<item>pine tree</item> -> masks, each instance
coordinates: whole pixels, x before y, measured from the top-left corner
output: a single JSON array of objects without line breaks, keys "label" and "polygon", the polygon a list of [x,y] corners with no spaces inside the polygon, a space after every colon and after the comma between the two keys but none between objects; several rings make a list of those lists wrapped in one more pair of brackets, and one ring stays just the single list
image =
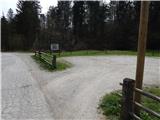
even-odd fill
[{"label": "pine tree", "polygon": [[25,50],[30,49],[31,49],[36,38],[36,35],[38,31],[40,28],[40,23],[39,19],[40,9],[39,1],[35,0],[36,1],[19,1],[17,4],[17,29],[18,33],[23,34],[25,38],[23,42],[23,47]]},{"label": "pine tree", "polygon": [[8,50],[9,48],[9,44],[8,41],[9,43],[8,38],[8,22],[6,18],[4,17],[6,16],[2,16],[1,21],[1,47],[2,45],[1,49],[4,51]]}]

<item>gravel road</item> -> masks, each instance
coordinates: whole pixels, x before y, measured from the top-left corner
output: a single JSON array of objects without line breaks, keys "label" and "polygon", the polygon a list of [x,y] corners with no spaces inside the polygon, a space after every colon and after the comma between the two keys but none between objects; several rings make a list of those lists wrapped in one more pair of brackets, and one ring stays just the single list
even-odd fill
[{"label": "gravel road", "polygon": [[[34,100],[34,99],[41,98],[40,103],[42,105],[38,111],[35,110],[35,114],[30,117],[34,117],[37,111],[40,119],[43,111],[45,111],[46,118],[63,119],[85,119],[96,120],[103,119],[103,115],[102,117],[97,109],[99,101],[104,94],[112,91],[113,90],[121,89],[121,86],[118,84],[126,77],[135,79],[136,63],[136,56],[94,56],[86,57],[88,56],[80,57],[68,57],[62,58],[65,60],[73,64],[73,67],[68,69],[64,71],[54,72],[50,72],[40,69],[38,65],[31,59],[30,54],[24,53],[3,53],[2,56],[2,104],[4,101],[4,106],[10,104],[6,102],[12,95],[5,93],[5,89],[10,89],[10,85],[14,84],[13,87],[20,91],[22,89],[16,87],[21,86],[25,86],[20,84],[21,82],[25,80],[24,84],[29,85],[25,88],[31,91],[35,89],[35,95],[29,96],[27,92],[23,97]],[[144,77],[144,85],[160,85],[160,58],[155,58],[147,57],[146,59]],[[29,107],[26,111],[30,109],[32,111],[33,107]],[[1,114],[6,117],[10,114]],[[23,103],[24,105],[23,99],[21,103],[23,109]],[[25,113],[29,115],[33,112],[31,112]],[[18,98],[12,98],[15,99],[21,99],[18,95]],[[23,117],[22,114],[16,114],[18,115]],[[35,102],[37,107],[39,103]],[[42,107],[45,110],[41,111]],[[20,106],[14,106],[18,108]],[[30,83],[32,86],[29,87]],[[26,103],[27,104],[31,103]]]},{"label": "gravel road", "polygon": [[48,111],[50,110],[46,101],[44,95],[40,89],[39,86],[32,76],[30,70],[30,68],[26,65],[24,61],[23,61],[13,53],[2,53],[2,79],[1,84],[2,84],[1,88],[2,100],[1,98],[2,107],[1,116],[2,114],[2,119],[7,120],[26,120],[30,119],[35,120],[45,120],[52,119],[52,112]]}]

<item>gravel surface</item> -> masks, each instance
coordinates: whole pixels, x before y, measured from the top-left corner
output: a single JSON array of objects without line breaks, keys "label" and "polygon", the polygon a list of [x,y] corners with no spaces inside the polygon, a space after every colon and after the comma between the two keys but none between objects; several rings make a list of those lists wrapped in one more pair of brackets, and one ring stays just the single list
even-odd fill
[{"label": "gravel surface", "polygon": [[2,119],[7,120],[26,120],[30,119],[35,120],[49,120],[49,119],[53,120],[52,114],[53,113],[49,111],[49,108],[44,96],[37,83],[38,82],[34,80],[28,67],[21,59],[13,54],[7,53],[2,53],[2,82],[1,80],[2,85],[1,89],[2,95],[2,101],[1,99],[2,107],[2,112],[1,110]]},{"label": "gravel surface", "polygon": [[[54,72],[50,72],[40,69],[38,65],[31,59],[30,54],[24,53],[15,53],[9,54],[2,54],[2,102],[8,100],[11,96],[5,93],[5,85],[7,89],[11,88],[9,84],[14,84],[13,88],[19,86],[21,86],[20,82],[24,77],[25,82],[21,82],[28,85],[32,84],[32,87],[27,87],[29,91],[36,88],[35,95],[40,96],[41,100],[41,105],[43,102],[43,106],[41,108],[45,107],[44,111],[38,110],[38,114],[45,111],[46,116],[50,116],[50,110],[54,119],[83,119],[98,120],[103,118],[97,109],[99,101],[104,94],[112,91],[113,90],[121,89],[121,86],[118,84],[126,77],[134,79],[135,78],[136,64],[136,56],[94,56],[86,57],[88,56],[80,57],[68,57],[62,58],[65,60],[73,64],[73,67],[68,69],[64,71]],[[145,70],[144,77],[144,85],[160,85],[160,58],[155,58],[147,57],[146,60]],[[30,96],[26,93],[26,97],[30,99],[38,99],[34,95]],[[14,58],[17,62],[17,64],[14,63],[14,60],[9,60]],[[29,107],[26,111],[30,109],[32,111],[33,107]],[[9,116],[9,114],[2,114],[2,116]],[[32,115],[33,112],[28,112],[28,115]],[[9,75],[7,74],[11,72],[14,74]],[[29,82],[27,76],[31,78]],[[9,104],[10,103],[5,103],[4,106]],[[21,99],[18,95],[18,98],[13,99]],[[21,104],[25,104],[22,100]],[[20,114],[16,114],[18,115],[24,117]],[[20,73],[24,71],[24,74]],[[39,91],[37,95],[36,91]],[[40,103],[36,103],[37,106]],[[7,58],[7,56],[12,58]],[[45,100],[43,99],[45,95]],[[12,75],[15,74],[15,77]],[[34,81],[33,83],[30,81]],[[35,112],[36,115],[36,109]]]}]

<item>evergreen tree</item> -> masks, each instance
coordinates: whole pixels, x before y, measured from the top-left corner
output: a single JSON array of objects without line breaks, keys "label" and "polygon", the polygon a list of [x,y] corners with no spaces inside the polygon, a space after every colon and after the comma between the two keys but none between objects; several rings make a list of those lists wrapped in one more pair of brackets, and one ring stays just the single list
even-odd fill
[{"label": "evergreen tree", "polygon": [[149,20],[148,36],[147,47],[149,49],[156,50],[160,50],[160,34],[159,36],[160,32],[160,26],[159,28],[160,22],[160,2],[158,2],[152,1],[150,4],[150,9],[149,13],[150,11]]},{"label": "evergreen tree", "polygon": [[1,49],[4,50],[4,51],[9,49],[9,44],[8,41],[9,43],[8,36],[8,22],[4,15],[3,15],[1,19]]},{"label": "evergreen tree", "polygon": [[14,17],[13,10],[10,8],[8,11],[7,17],[9,22],[11,22],[12,21]]},{"label": "evergreen tree", "polygon": [[18,1],[17,8],[17,29],[18,33],[23,34],[25,38],[23,42],[23,46],[24,50],[31,49],[36,38],[36,35],[38,31],[40,28],[40,23],[39,19],[40,9],[39,1],[35,0],[36,1],[20,1],[22,0]]},{"label": "evergreen tree", "polygon": [[81,44],[84,42],[79,39],[82,38],[83,31],[83,27],[85,23],[85,10],[84,1],[74,1],[74,4],[72,10],[73,18],[72,22],[73,24],[73,34],[74,36],[73,41],[73,45],[80,44]]}]

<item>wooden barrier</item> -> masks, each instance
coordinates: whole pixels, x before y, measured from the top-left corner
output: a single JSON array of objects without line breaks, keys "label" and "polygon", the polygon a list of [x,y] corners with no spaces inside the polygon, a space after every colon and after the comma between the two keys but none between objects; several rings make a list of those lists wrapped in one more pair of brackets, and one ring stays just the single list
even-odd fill
[{"label": "wooden barrier", "polygon": [[[47,54],[47,53],[39,51],[35,51],[35,56],[38,56],[39,58],[44,60],[47,64],[51,65],[55,70],[56,68],[56,55],[54,55],[52,56]],[[37,55],[37,54],[38,54],[39,55]],[[48,57],[45,57],[46,56]],[[49,58],[49,59],[48,60],[48,58]]]},{"label": "wooden barrier", "polygon": [[139,120],[143,120],[138,116],[140,115],[135,113],[137,112],[133,110],[135,109],[133,108],[137,107],[142,110],[160,119],[160,113],[158,113],[148,108],[147,108],[140,103],[136,102],[134,99],[134,94],[138,92],[139,94],[154,100],[160,102],[160,97],[147,92],[144,92],[143,90],[136,88],[135,87],[135,81],[131,79],[127,78],[126,77],[123,81],[123,85],[122,83],[119,84],[123,86],[122,91],[122,105],[121,116],[121,120],[132,120],[134,119]]}]

